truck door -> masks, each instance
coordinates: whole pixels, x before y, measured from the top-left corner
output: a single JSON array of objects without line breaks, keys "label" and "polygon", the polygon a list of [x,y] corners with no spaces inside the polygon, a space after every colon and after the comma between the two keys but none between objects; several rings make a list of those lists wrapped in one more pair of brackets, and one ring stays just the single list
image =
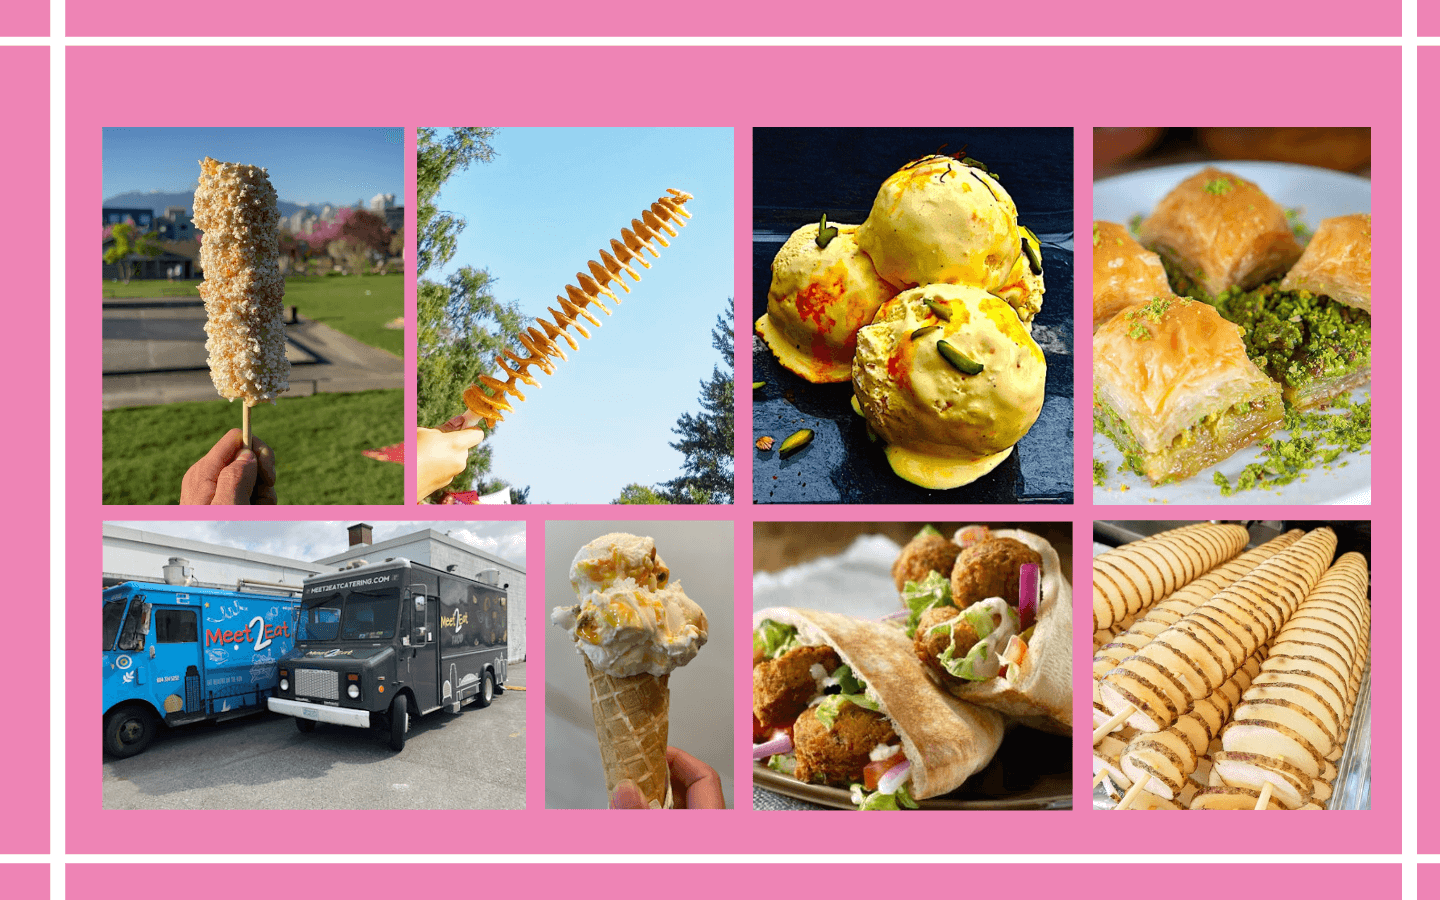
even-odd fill
[{"label": "truck door", "polygon": [[417,642],[412,638],[411,680],[417,703],[421,712],[427,712],[439,706],[442,702],[438,676],[438,646],[436,630],[438,626],[438,600],[418,590],[413,591],[408,606],[416,630],[423,625],[425,637],[423,642]]},{"label": "truck door", "polygon": [[191,608],[174,608],[154,606],[152,616],[150,669],[167,721],[183,720],[204,715],[207,711],[203,686],[203,661],[200,653],[198,610]]}]

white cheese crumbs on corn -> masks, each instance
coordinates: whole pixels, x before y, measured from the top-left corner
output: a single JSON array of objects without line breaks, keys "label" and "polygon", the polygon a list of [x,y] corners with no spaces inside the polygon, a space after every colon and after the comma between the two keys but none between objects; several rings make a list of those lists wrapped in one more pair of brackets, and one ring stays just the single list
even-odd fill
[{"label": "white cheese crumbs on corn", "polygon": [[198,286],[206,308],[207,349],[212,380],[221,397],[244,400],[246,407],[270,401],[287,390],[290,365],[286,356],[283,314],[284,283],[278,267],[279,214],[276,193],[263,167],[226,163],[207,157],[201,162],[202,172],[194,198],[194,225],[202,234],[200,252],[204,281]]}]

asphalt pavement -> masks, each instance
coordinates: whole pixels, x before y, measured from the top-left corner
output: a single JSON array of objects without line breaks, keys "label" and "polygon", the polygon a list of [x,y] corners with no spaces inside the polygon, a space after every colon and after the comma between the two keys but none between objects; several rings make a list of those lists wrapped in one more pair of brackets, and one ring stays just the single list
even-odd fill
[{"label": "asphalt pavement", "polygon": [[[525,805],[525,692],[512,690],[496,696],[489,709],[467,704],[458,716],[441,710],[413,721],[405,749],[398,754],[389,750],[380,732],[322,724],[309,734],[299,733],[292,718],[266,713],[220,723],[161,730],[152,746],[132,759],[103,759],[103,797],[105,809],[523,809]],[[525,685],[525,664],[510,664],[509,684]]]}]

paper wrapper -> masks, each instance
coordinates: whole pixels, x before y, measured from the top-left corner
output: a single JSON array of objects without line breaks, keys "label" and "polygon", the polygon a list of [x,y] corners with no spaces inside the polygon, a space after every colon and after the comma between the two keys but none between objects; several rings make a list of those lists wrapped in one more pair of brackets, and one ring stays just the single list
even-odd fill
[{"label": "paper wrapper", "polygon": [[669,702],[668,675],[658,677],[645,673],[629,677],[613,677],[599,670],[585,656],[595,728],[605,771],[607,794],[612,793],[621,780],[629,779],[635,782],[648,802],[668,809],[674,807],[666,759]]}]

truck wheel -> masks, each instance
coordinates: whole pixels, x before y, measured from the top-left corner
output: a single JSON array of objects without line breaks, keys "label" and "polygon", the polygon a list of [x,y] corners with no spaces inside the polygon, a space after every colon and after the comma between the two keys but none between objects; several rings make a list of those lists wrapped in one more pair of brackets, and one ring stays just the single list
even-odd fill
[{"label": "truck wheel", "polygon": [[476,706],[480,708],[485,708],[492,704],[495,693],[495,684],[493,675],[488,669],[483,673],[482,687],[480,692],[475,699]]},{"label": "truck wheel", "polygon": [[401,694],[394,699],[390,713],[390,728],[388,744],[391,750],[398,752],[404,750],[409,723],[408,708],[408,702],[405,695]]},{"label": "truck wheel", "polygon": [[132,707],[112,711],[104,718],[104,745],[107,752],[118,758],[128,758],[143,752],[150,744],[156,734],[156,723],[154,717],[144,709]]},{"label": "truck wheel", "polygon": [[294,721],[297,728],[301,733],[309,734],[315,731],[317,723],[312,720],[296,717]]}]

